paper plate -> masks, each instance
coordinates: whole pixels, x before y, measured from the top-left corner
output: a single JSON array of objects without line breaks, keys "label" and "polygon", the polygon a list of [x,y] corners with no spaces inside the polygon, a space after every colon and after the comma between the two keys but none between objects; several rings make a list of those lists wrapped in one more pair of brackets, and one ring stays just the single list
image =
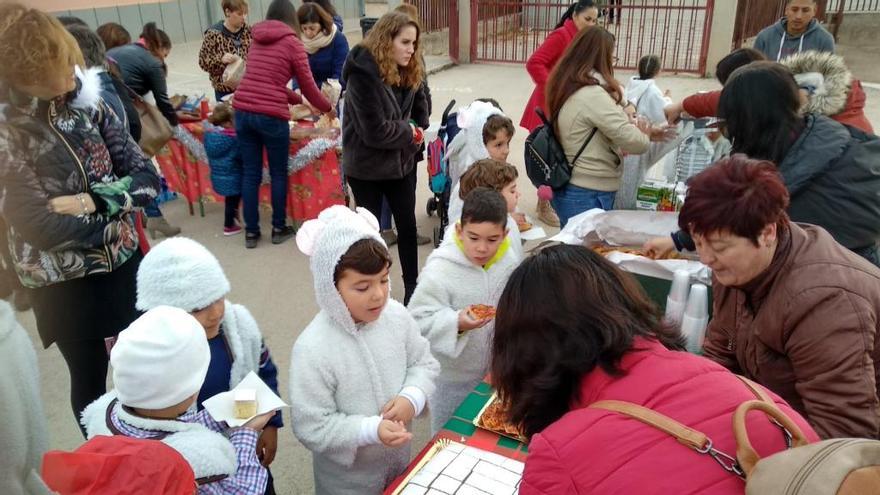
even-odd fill
[{"label": "paper plate", "polygon": [[[224,422],[231,427],[238,427],[243,425],[255,416],[278,410],[289,406],[268,387],[256,373],[250,372],[233,390],[218,394],[204,401],[203,405],[215,421]],[[256,415],[245,419],[236,418],[234,412],[234,397],[236,389],[252,389],[256,390],[258,410]]]}]

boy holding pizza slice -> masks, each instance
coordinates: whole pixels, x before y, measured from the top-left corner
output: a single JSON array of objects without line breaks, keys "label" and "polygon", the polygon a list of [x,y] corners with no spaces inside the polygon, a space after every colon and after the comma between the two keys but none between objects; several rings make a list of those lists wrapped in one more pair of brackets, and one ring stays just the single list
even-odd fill
[{"label": "boy holding pizza slice", "polygon": [[494,329],[494,309],[509,277],[522,259],[511,246],[507,230],[508,215],[507,204],[500,192],[487,188],[477,188],[470,192],[464,202],[461,219],[454,227],[453,242],[445,242],[430,255],[420,275],[419,282],[408,307],[420,327],[422,335],[430,341],[432,352],[441,364],[441,372],[436,381],[436,393],[428,399],[432,418],[432,434],[436,434],[451,417],[458,406],[487,373]]}]

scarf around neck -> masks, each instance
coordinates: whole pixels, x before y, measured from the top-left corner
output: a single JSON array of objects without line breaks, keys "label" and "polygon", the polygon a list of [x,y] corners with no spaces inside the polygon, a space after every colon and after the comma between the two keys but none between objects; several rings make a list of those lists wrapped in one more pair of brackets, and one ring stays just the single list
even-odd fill
[{"label": "scarf around neck", "polygon": [[322,31],[317,34],[314,38],[310,39],[302,38],[303,44],[308,54],[312,55],[331,44],[337,33],[337,25],[332,25],[330,33],[326,34]]}]

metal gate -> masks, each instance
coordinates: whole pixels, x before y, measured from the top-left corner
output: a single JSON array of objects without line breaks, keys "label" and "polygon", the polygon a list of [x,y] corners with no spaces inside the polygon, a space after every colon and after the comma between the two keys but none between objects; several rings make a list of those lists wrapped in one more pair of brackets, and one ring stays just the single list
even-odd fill
[{"label": "metal gate", "polygon": [[422,24],[422,30],[424,35],[422,44],[425,55],[448,55],[451,59],[457,62],[459,57],[459,19],[455,1],[447,0],[405,0],[404,3],[414,5],[418,9]]},{"label": "metal gate", "polygon": [[[715,0],[636,0],[625,2],[620,0],[607,2],[614,7],[613,24],[608,8],[599,22],[616,36],[617,69],[635,69],[642,55],[655,54],[662,57],[664,70],[672,72],[703,73],[705,69]],[[471,59],[475,61],[524,63],[554,28],[562,15],[570,4],[567,0],[546,1],[526,0],[471,0]]]}]

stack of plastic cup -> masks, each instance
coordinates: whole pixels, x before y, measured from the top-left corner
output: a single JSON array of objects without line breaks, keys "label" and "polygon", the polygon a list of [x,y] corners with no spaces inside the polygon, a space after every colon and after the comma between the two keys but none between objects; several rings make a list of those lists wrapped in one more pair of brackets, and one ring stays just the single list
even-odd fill
[{"label": "stack of plastic cup", "polygon": [[690,276],[688,272],[684,270],[675,270],[670,292],[667,298],[665,317],[668,323],[678,328],[681,324],[687,302],[690,285]]},{"label": "stack of plastic cup", "polygon": [[687,341],[686,345],[688,352],[695,353],[701,352],[709,319],[708,310],[708,289],[706,285],[702,284],[695,284],[691,287],[686,308],[681,323],[681,330]]}]

